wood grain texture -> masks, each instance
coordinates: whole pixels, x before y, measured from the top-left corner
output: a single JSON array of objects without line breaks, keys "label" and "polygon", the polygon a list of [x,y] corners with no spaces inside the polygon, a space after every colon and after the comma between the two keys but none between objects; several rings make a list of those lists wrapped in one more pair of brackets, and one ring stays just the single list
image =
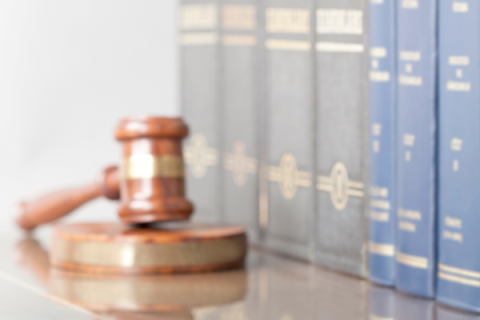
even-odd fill
[{"label": "wood grain texture", "polygon": [[117,128],[115,135],[116,139],[118,140],[137,139],[141,137],[158,138],[173,138],[180,139],[187,136],[189,132],[188,128],[181,118],[156,117],[152,116],[142,116],[138,117],[128,117],[121,120]]},{"label": "wood grain texture", "polygon": [[243,265],[247,249],[247,244],[245,230],[240,227],[232,227],[194,224],[187,222],[172,222],[152,225],[147,228],[136,228],[117,223],[63,224],[58,224],[54,227],[50,259],[53,265],[68,270],[102,274],[133,274],[197,272],[236,268]]},{"label": "wood grain texture", "polygon": [[179,118],[140,117],[138,118],[126,118],[120,121],[115,133],[115,138],[121,142],[123,148],[121,173],[120,177],[121,201],[118,211],[119,217],[123,222],[132,223],[145,223],[161,221],[188,220],[193,211],[193,204],[185,198],[182,149],[181,142],[188,134],[188,126]]},{"label": "wood grain texture", "polygon": [[114,165],[103,170],[96,181],[86,185],[57,191],[42,196],[30,202],[23,202],[18,205],[16,216],[16,224],[21,228],[27,231],[31,230],[40,225],[54,221],[61,218],[86,203],[98,197],[103,196],[110,199],[119,199],[119,181],[118,170]]}]

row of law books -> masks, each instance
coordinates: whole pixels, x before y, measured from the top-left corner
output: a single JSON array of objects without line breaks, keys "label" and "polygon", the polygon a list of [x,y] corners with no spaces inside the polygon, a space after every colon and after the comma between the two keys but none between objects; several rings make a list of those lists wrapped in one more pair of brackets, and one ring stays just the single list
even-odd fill
[{"label": "row of law books", "polygon": [[445,304],[480,312],[480,250],[475,249],[480,240],[476,208],[480,207],[480,153],[480,99],[478,87],[480,80],[480,4],[472,0],[183,0],[180,8],[181,92],[183,114],[191,129],[190,137],[183,147],[187,169],[187,192],[196,205],[195,219],[199,221],[232,223],[247,226],[251,243],[277,252],[351,274],[419,296],[436,298]]}]

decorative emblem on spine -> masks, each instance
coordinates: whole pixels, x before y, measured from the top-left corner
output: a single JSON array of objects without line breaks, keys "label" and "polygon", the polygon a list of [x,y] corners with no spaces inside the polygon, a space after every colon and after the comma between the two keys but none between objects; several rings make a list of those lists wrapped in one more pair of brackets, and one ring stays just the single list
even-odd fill
[{"label": "decorative emblem on spine", "polygon": [[247,157],[246,150],[246,145],[240,141],[236,141],[232,148],[232,153],[225,154],[224,159],[224,169],[232,171],[232,175],[234,182],[237,186],[242,186],[246,183],[248,172],[253,174],[257,172],[257,159]]},{"label": "decorative emblem on spine", "polygon": [[291,199],[295,196],[298,186],[305,187],[311,187],[311,174],[307,172],[299,171],[298,170],[296,161],[294,157],[291,153],[286,153],[281,157],[279,167],[275,167],[271,166],[268,169],[268,181],[278,182],[279,184],[282,195],[287,199]]},{"label": "decorative emblem on spine", "polygon": [[362,197],[364,196],[364,184],[359,182],[349,181],[347,170],[343,163],[339,162],[334,164],[329,177],[325,176],[317,176],[317,189],[321,191],[325,191],[330,193],[332,203],[337,210],[341,210],[344,209],[348,201],[349,196]]},{"label": "decorative emblem on spine", "polygon": [[189,165],[190,171],[194,177],[199,178],[204,177],[206,173],[209,166],[216,166],[218,163],[218,151],[212,148],[208,148],[208,144],[206,138],[201,134],[195,134],[190,138],[189,145],[184,146],[184,153],[185,163]]}]

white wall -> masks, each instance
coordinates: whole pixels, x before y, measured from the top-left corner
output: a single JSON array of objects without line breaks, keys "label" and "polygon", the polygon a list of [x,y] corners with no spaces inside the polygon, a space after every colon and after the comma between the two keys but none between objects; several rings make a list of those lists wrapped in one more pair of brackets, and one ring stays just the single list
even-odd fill
[{"label": "white wall", "polygon": [[[29,199],[52,189],[91,181],[99,170],[107,164],[119,162],[120,145],[113,139],[113,129],[120,118],[124,116],[151,114],[172,116],[180,114],[177,99],[176,0],[1,0],[0,6],[0,233],[14,232],[12,207],[21,199]],[[76,212],[72,218],[76,220],[116,220],[116,206],[105,200],[98,200]]]}]

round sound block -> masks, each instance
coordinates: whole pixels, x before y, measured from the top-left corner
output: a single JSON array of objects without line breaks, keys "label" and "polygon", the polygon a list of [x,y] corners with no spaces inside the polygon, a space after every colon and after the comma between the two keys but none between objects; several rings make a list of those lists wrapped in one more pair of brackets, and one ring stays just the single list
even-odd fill
[{"label": "round sound block", "polygon": [[113,274],[117,273],[132,274],[195,272],[235,268],[243,265],[246,254],[247,244],[245,230],[240,227],[221,226],[196,224],[188,222],[170,222],[153,225],[148,228],[136,228],[117,223],[58,224],[54,226],[50,255],[51,264],[56,267],[80,272]]}]

